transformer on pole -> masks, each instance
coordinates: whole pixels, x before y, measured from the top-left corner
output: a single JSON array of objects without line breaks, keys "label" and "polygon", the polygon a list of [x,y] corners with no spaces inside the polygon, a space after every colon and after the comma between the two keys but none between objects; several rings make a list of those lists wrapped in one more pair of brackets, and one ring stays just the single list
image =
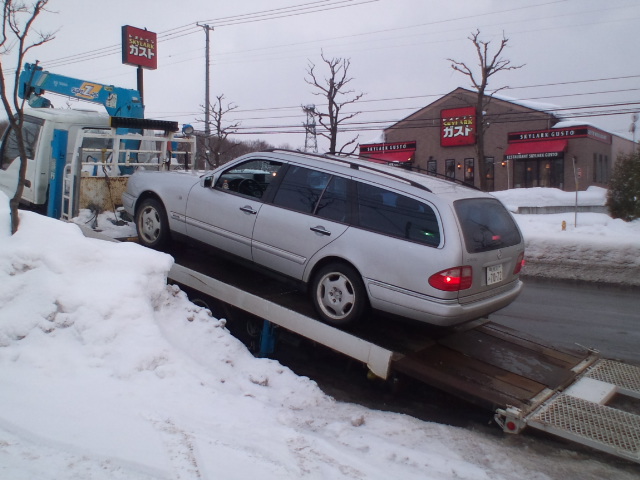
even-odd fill
[{"label": "transformer on pole", "polygon": [[306,136],[305,139],[305,144],[304,151],[307,152],[317,153],[318,149],[316,132],[315,113],[315,105],[311,104],[301,107],[307,116],[306,123],[304,124]]}]

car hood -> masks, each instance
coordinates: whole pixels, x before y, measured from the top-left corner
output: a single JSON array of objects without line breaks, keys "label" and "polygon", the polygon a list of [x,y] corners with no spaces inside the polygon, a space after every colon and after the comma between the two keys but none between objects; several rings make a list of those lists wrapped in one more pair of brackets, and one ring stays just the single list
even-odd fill
[{"label": "car hood", "polygon": [[142,191],[162,191],[168,188],[173,189],[177,189],[188,190],[190,187],[199,182],[203,172],[187,171],[161,171],[137,170],[129,179],[127,186],[127,192],[132,195],[137,197]]}]

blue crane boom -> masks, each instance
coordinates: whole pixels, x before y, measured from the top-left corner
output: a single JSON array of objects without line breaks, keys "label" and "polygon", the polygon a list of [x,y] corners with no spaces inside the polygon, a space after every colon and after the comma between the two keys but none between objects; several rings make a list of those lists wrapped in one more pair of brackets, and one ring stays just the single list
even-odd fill
[{"label": "blue crane boom", "polygon": [[24,68],[19,78],[19,96],[26,99],[32,107],[50,107],[50,102],[42,96],[46,91],[103,105],[110,116],[115,117],[144,118],[144,107],[139,90],[127,89],[69,77],[45,71],[39,65],[27,63]]}]

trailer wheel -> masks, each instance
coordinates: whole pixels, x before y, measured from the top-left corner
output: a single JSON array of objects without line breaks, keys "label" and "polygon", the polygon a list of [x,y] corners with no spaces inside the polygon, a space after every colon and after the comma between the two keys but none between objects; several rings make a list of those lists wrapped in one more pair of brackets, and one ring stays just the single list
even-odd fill
[{"label": "trailer wheel", "polygon": [[313,278],[311,292],[314,305],[322,320],[329,324],[342,328],[352,326],[360,320],[368,306],[368,300],[365,288],[359,273],[352,267],[343,263],[336,262],[328,264],[320,269]]},{"label": "trailer wheel", "polygon": [[155,249],[161,249],[167,245],[169,238],[169,231],[168,220],[165,208],[160,201],[154,198],[148,198],[143,200],[136,212],[136,227],[140,244],[147,247]]}]

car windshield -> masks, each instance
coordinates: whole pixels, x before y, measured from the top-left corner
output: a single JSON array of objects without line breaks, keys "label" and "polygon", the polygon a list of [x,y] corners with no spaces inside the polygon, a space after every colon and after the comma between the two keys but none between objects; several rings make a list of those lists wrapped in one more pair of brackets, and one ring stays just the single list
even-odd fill
[{"label": "car windshield", "polygon": [[513,246],[521,242],[521,236],[513,218],[503,205],[497,199],[489,198],[475,198],[471,199],[458,200],[454,204],[455,209],[462,227],[466,248],[469,253],[475,253]]},{"label": "car windshield", "polygon": [[[29,116],[25,116],[25,120],[22,128],[22,132],[27,156],[28,159],[35,159],[37,141],[43,122],[41,119],[34,118]],[[17,137],[14,129],[9,127],[4,140],[0,157],[0,168],[7,170],[14,160],[19,157]]]}]

